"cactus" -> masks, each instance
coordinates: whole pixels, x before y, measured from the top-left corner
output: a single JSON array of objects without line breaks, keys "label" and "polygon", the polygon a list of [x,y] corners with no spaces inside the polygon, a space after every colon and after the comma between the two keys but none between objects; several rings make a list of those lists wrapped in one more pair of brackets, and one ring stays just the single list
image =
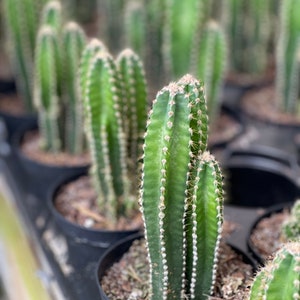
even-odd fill
[{"label": "cactus", "polygon": [[[144,133],[146,127],[147,115],[147,94],[146,81],[142,63],[138,56],[130,49],[124,49],[119,55],[117,59],[117,65],[123,92],[121,105],[124,130],[123,130],[126,136],[128,155],[131,167],[130,172],[137,180],[138,164],[138,160],[142,155],[142,145]],[[133,185],[137,188],[138,183]]]},{"label": "cactus", "polygon": [[[85,126],[92,157],[92,172],[94,183],[98,193],[98,199],[99,205],[108,218],[113,221],[117,219],[120,214],[126,214],[128,195],[128,191],[126,157],[125,143],[121,125],[121,116],[119,112],[119,102],[120,92],[117,82],[118,81],[116,67],[113,58],[105,51],[94,52],[93,59],[91,55],[95,49],[89,45],[89,51],[84,51],[81,65],[85,70],[81,69],[81,81],[85,110]],[[87,73],[86,70],[86,62],[90,61]]]},{"label": "cactus", "polygon": [[286,112],[294,113],[298,111],[298,104],[297,102],[299,94],[299,69],[298,65],[299,53],[300,25],[300,21],[299,17],[300,11],[300,1],[294,0],[287,0],[282,2],[281,6],[280,25],[280,33],[276,55],[277,68],[276,77],[276,87],[278,103],[282,110]]},{"label": "cactus", "polygon": [[300,238],[300,200],[297,200],[294,204],[291,211],[289,218],[283,223],[282,228],[282,234],[285,240],[299,240]]},{"label": "cactus", "polygon": [[4,0],[4,16],[10,42],[10,53],[12,53],[12,58],[14,70],[16,74],[16,81],[18,90],[25,105],[25,107],[28,112],[32,112],[34,108],[32,101],[32,82],[34,55],[36,36],[38,29],[39,12],[42,1],[40,0]]},{"label": "cactus", "polygon": [[271,27],[270,29],[270,16],[269,1],[254,0],[250,1],[232,0],[228,1],[227,14],[227,26],[229,46],[231,53],[230,62],[231,60],[231,68],[234,72],[253,74],[262,74],[265,70],[267,65],[268,45]]},{"label": "cactus", "polygon": [[82,104],[79,86],[79,81],[78,70],[80,58],[85,45],[85,35],[82,29],[75,22],[69,22],[64,28],[62,42],[62,46],[65,51],[63,52],[62,59],[64,68],[63,74],[64,90],[63,92],[65,104],[67,106],[66,115],[66,122],[65,129],[66,143],[65,147],[68,152],[74,154],[82,153],[84,146],[84,139],[82,127]]},{"label": "cactus", "polygon": [[249,300],[267,300],[290,299],[300,299],[300,242],[292,242],[283,246],[276,254],[273,261],[268,262],[266,266],[262,268],[255,278],[251,288]]},{"label": "cactus", "polygon": [[70,22],[64,25],[61,23],[62,9],[61,4],[57,1],[51,1],[44,6],[41,21],[41,27],[35,54],[34,95],[35,104],[38,111],[39,123],[43,149],[49,152],[65,151],[71,154],[81,154],[84,150],[84,140],[82,126],[82,104],[78,71],[80,59],[85,43],[86,38],[84,33],[80,26],[74,22]]},{"label": "cactus", "polygon": [[202,34],[200,45],[199,55],[196,74],[197,74],[197,78],[202,78],[205,83],[205,92],[207,101],[209,120],[213,123],[218,112],[219,97],[222,81],[224,76],[226,56],[226,48],[225,37],[223,32],[219,25],[214,21],[210,21],[207,25],[205,29]]},{"label": "cactus", "polygon": [[42,148],[47,149],[45,150],[56,152],[60,150],[61,144],[59,134],[59,127],[57,121],[59,117],[59,96],[57,93],[57,76],[56,61],[55,59],[58,52],[58,39],[53,29],[49,26],[42,26],[38,34],[37,43],[37,47],[35,55],[35,80],[34,99],[38,112],[39,121],[42,140]]},{"label": "cactus", "polygon": [[207,151],[207,140],[208,122],[203,84],[199,82],[190,75],[186,75],[176,83],[172,83],[158,93],[149,116],[144,146],[144,159],[140,205],[145,225],[145,231],[150,267],[151,299],[205,299],[211,294],[215,279],[222,220],[222,205],[223,201],[222,178],[218,164],[212,156]]}]

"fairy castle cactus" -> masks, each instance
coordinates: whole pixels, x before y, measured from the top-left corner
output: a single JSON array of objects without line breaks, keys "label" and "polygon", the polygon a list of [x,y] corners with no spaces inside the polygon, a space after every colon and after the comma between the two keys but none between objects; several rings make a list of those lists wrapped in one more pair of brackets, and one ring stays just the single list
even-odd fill
[{"label": "fairy castle cactus", "polygon": [[126,160],[125,137],[123,136],[120,109],[120,89],[118,85],[118,76],[114,60],[108,52],[104,51],[96,51],[100,44],[93,42],[83,54],[81,66],[81,83],[83,95],[85,118],[85,127],[92,158],[92,172],[94,183],[98,193],[98,199],[99,205],[108,218],[115,221],[120,214],[125,214],[128,197],[127,169]]},{"label": "fairy castle cactus", "polygon": [[65,139],[65,147],[68,152],[71,153],[77,154],[82,152],[84,148],[84,137],[82,127],[83,123],[82,104],[81,96],[79,88],[79,80],[78,71],[80,58],[85,45],[85,35],[80,26],[73,22],[69,22],[64,28],[62,40],[62,46],[64,50],[62,54],[63,70],[62,76],[64,85],[63,90],[63,99],[67,106],[66,112]]},{"label": "fairy castle cactus", "polygon": [[39,11],[44,1],[40,0],[3,0],[4,8],[4,13],[6,28],[8,32],[10,47],[9,51],[12,55],[13,66],[15,70],[17,86],[27,111],[32,112],[34,109],[32,101],[32,82],[34,54],[36,39],[36,35],[38,30],[39,18]]},{"label": "fairy castle cactus", "polygon": [[298,107],[299,87],[299,69],[298,65],[299,55],[300,25],[300,21],[299,17],[300,11],[300,2],[296,0],[287,0],[281,2],[280,28],[280,32],[276,55],[276,60],[277,64],[276,81],[277,96],[279,105],[283,111],[293,113],[299,111]]},{"label": "fairy castle cactus", "polygon": [[260,74],[265,71],[267,64],[268,46],[271,27],[270,26],[271,22],[270,18],[269,0],[264,1],[256,0],[250,1],[230,0],[226,9],[227,13],[227,34],[229,42],[229,46],[231,55],[231,68],[234,72],[253,74]]},{"label": "fairy castle cactus", "polygon": [[144,69],[140,58],[130,49],[124,49],[119,55],[117,59],[117,66],[120,77],[120,80],[123,93],[121,106],[124,130],[126,136],[127,144],[128,156],[131,163],[131,172],[137,178],[138,165],[138,160],[142,155],[142,146],[143,138],[146,126],[147,116],[147,88]]},{"label": "fairy castle cactus", "polygon": [[227,51],[226,46],[225,37],[223,32],[219,25],[214,21],[210,21],[207,25],[203,31],[201,40],[200,44],[200,48],[198,56],[197,71],[196,69],[197,78],[202,78],[205,83],[205,91],[207,102],[209,118],[210,121],[213,122],[218,112],[219,97],[222,81],[224,76],[225,68],[225,64]]},{"label": "fairy castle cactus", "polygon": [[158,93],[149,116],[144,146],[144,161],[140,204],[143,215],[150,267],[151,299],[206,299],[211,294],[215,279],[218,254],[219,243],[223,218],[222,213],[223,193],[221,173],[218,164],[214,158],[207,150],[207,143],[208,119],[203,84],[195,79],[190,75],[186,75],[176,83],[172,83]]},{"label": "fairy castle cactus", "polygon": [[300,242],[292,242],[283,246],[276,254],[273,260],[267,263],[256,276],[252,285],[249,298],[251,300],[264,300],[293,299],[300,299]]},{"label": "fairy castle cactus", "polygon": [[289,218],[283,223],[282,230],[283,237],[287,240],[299,240],[300,238],[300,200],[297,200],[294,204],[291,210],[291,212]]}]

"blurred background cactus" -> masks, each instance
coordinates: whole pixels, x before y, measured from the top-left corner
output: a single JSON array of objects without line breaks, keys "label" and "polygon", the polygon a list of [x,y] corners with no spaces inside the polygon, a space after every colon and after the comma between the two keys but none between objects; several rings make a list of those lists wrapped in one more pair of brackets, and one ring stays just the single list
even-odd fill
[{"label": "blurred background cactus", "polygon": [[299,242],[292,242],[285,245],[277,252],[273,260],[269,261],[259,272],[256,276],[252,285],[249,300],[260,300],[295,299],[300,299],[300,286],[299,282],[300,264],[300,243]]},{"label": "blurred background cactus", "polygon": [[207,142],[208,120],[203,85],[190,75],[186,75],[177,82],[165,87],[158,93],[149,116],[144,146],[144,161],[141,194],[141,210],[144,216],[145,230],[150,267],[151,299],[206,299],[211,293],[214,285],[222,220],[222,205],[223,201],[222,178],[219,167],[213,156],[207,152]]},{"label": "blurred background cactus", "polygon": [[146,83],[141,61],[133,51],[128,49],[123,51],[118,57],[117,63],[99,40],[92,40],[86,47],[82,56],[81,67],[81,87],[84,104],[85,120],[85,128],[92,159],[92,174],[95,186],[98,193],[98,200],[100,208],[109,220],[116,222],[120,216],[130,216],[133,212],[136,205],[137,182],[139,175],[136,161],[138,157],[141,132],[145,128],[147,104]]},{"label": "blurred background cactus", "polygon": [[299,104],[298,100],[300,92],[299,83],[299,52],[300,30],[300,2],[296,0],[287,0],[281,2],[279,37],[276,52],[276,63],[277,67],[276,72],[276,86],[278,106],[282,111],[294,114],[299,114]]},{"label": "blurred background cactus", "polygon": [[3,0],[5,24],[8,40],[8,52],[11,56],[11,63],[15,74],[17,87],[20,95],[28,112],[34,112],[32,89],[33,83],[33,65],[37,31],[38,31],[39,21],[39,14],[43,5],[47,0]]},{"label": "blurred background cactus", "polygon": [[41,140],[41,145],[44,150],[52,152],[64,151],[74,154],[80,154],[84,149],[84,139],[82,127],[82,112],[79,86],[78,69],[81,54],[85,45],[85,35],[80,26],[73,22],[69,22],[63,26],[61,18],[61,6],[59,2],[55,1],[51,1],[44,7],[41,27],[39,31],[35,57],[34,92],[34,100],[38,112]]},{"label": "blurred background cactus", "polygon": [[270,6],[272,1],[267,0],[263,1],[255,0],[251,1],[229,0],[227,3],[225,20],[226,24],[230,55],[229,60],[230,62],[229,67],[232,72],[259,75],[264,74],[268,64],[270,35],[271,29],[271,11]]}]

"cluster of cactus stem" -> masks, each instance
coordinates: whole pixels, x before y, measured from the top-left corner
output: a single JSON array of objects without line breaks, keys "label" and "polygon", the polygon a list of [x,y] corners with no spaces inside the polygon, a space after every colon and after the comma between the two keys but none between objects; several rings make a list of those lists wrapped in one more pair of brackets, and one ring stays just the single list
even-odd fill
[{"label": "cluster of cactus stem", "polygon": [[257,274],[251,287],[249,300],[266,300],[289,299],[300,299],[300,243],[299,242],[291,242],[284,245],[275,255],[274,259],[268,262]]},{"label": "cluster of cactus stem", "polygon": [[34,107],[32,101],[32,80],[34,60],[34,55],[36,40],[36,36],[39,23],[39,13],[42,6],[46,1],[44,0],[7,0],[3,1],[4,7],[4,13],[6,26],[9,38],[9,51],[12,55],[12,62],[16,77],[17,88],[28,112],[34,112]]},{"label": "cluster of cactus stem", "polygon": [[223,217],[223,195],[222,176],[217,162],[207,149],[208,118],[203,84],[190,75],[186,75],[177,82],[170,84],[158,93],[150,113],[145,136],[141,193],[140,204],[143,215],[150,268],[150,291],[151,299],[206,299],[211,294],[215,280],[219,246]]},{"label": "cluster of cactus stem", "polygon": [[257,0],[249,1],[231,0],[227,2],[225,23],[226,22],[229,43],[229,47],[231,54],[231,69],[236,72],[254,74],[262,74],[266,69],[268,61],[268,51],[269,39],[271,27],[270,28],[271,23],[270,0],[262,1]]},{"label": "cluster of cactus stem", "polygon": [[300,28],[300,21],[299,17],[300,13],[300,2],[296,0],[287,0],[281,2],[280,28],[279,39],[276,54],[276,63],[277,67],[276,74],[276,83],[277,97],[279,106],[284,112],[295,113],[299,112],[298,102],[299,92],[299,50]]},{"label": "cluster of cactus stem", "polygon": [[281,230],[283,238],[287,241],[292,240],[300,240],[300,200],[297,200],[293,205],[289,217],[285,221],[282,226],[282,230]]},{"label": "cluster of cactus stem", "polygon": [[[137,189],[137,180],[129,176],[137,177],[135,160],[141,155],[141,133],[145,130],[147,114],[147,100],[146,86],[143,68],[141,62],[135,53],[128,49],[121,51],[116,62],[99,40],[93,39],[86,47],[82,56],[80,69],[81,89],[84,105],[86,134],[92,157],[92,173],[95,186],[98,192],[98,199],[99,205],[110,220],[117,220],[120,215],[130,215],[135,204],[134,193]],[[133,161],[134,167],[130,166],[129,160]],[[129,173],[134,170],[134,174]]]},{"label": "cluster of cactus stem", "polygon": [[41,26],[38,34],[35,55],[34,94],[34,100],[38,113],[42,147],[47,151],[52,152],[65,151],[72,154],[80,154],[84,149],[84,134],[82,129],[82,104],[79,86],[78,70],[80,58],[84,47],[86,38],[84,33],[79,25],[71,21],[62,26],[61,9],[61,4],[57,1],[51,1],[45,5],[43,12]]}]

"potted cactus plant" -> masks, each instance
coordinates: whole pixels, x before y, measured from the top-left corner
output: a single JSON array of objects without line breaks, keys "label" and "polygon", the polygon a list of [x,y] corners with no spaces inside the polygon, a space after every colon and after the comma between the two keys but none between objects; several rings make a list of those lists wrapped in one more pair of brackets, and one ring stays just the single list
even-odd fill
[{"label": "potted cactus plant", "polygon": [[[216,279],[223,218],[223,198],[222,175],[217,161],[207,150],[208,118],[203,84],[190,75],[186,75],[178,81],[164,88],[158,93],[151,110],[145,136],[140,205],[143,216],[148,260],[138,262],[139,268],[149,264],[149,282],[147,274],[144,284],[145,291],[137,296],[146,295],[145,299],[206,299],[212,293]],[[108,286],[104,292],[100,287],[101,299],[113,299],[131,297],[127,294],[122,295],[115,291],[116,287]],[[140,274],[138,269],[130,271],[139,279]],[[98,273],[101,281],[104,274],[104,270],[99,268]],[[116,280],[122,285],[117,278],[109,279],[105,282],[112,282]],[[139,281],[143,284],[144,273]],[[105,266],[104,259],[99,266]],[[142,255],[136,254],[137,260]],[[120,254],[116,248],[115,254]]]},{"label": "potted cactus plant", "polygon": [[85,35],[80,26],[73,22],[69,22],[62,26],[61,12],[61,4],[56,1],[51,1],[45,5],[42,16],[42,20],[37,39],[34,70],[34,104],[36,108],[38,117],[38,124],[30,124],[19,129],[14,136],[13,148],[20,166],[20,170],[24,173],[23,180],[28,183],[27,189],[31,194],[43,199],[45,204],[47,188],[54,180],[64,176],[84,172],[91,161],[86,149],[86,145],[82,123],[82,103],[80,95],[78,71],[80,58],[86,39]]},{"label": "potted cactus plant", "polygon": [[[92,160],[90,172],[84,176],[68,178],[58,182],[50,194],[49,201],[52,212],[63,228],[70,227],[74,228],[71,234],[74,239],[78,238],[79,232],[94,232],[96,241],[105,240],[108,245],[125,236],[139,230],[141,223],[140,216],[137,206],[137,197],[139,177],[139,171],[138,160],[141,155],[141,144],[146,124],[147,108],[147,96],[145,76],[142,64],[138,56],[130,49],[123,50],[118,56],[116,60],[111,56],[105,46],[98,39],[93,39],[86,47],[82,55],[80,71],[80,78],[85,118],[85,129]],[[91,196],[85,197],[82,189],[86,189]],[[70,190],[76,190],[68,197]],[[90,203],[84,205],[85,198]]]}]

